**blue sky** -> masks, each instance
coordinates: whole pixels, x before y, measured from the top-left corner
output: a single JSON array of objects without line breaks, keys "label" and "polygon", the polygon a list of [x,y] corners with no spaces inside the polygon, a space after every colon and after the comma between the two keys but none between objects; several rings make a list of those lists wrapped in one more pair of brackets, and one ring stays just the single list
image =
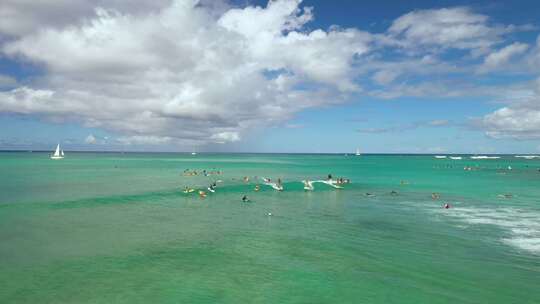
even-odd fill
[{"label": "blue sky", "polygon": [[505,2],[480,1],[381,1],[366,3],[355,1],[208,1],[178,0],[140,1],[126,5],[121,3],[74,1],[62,4],[50,0],[24,6],[12,0],[0,5],[0,78],[0,149],[49,149],[59,142],[68,150],[270,152],[354,152],[358,146],[365,153],[540,153],[540,4],[536,1]]}]

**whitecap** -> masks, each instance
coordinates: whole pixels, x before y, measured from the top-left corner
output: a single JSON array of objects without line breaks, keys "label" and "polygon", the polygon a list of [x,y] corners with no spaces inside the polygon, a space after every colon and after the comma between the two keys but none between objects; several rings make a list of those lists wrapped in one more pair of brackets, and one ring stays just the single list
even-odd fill
[{"label": "whitecap", "polygon": [[509,207],[495,208],[463,207],[455,207],[449,210],[444,210],[443,214],[470,225],[491,225],[496,226],[502,229],[505,235],[501,240],[504,243],[519,249],[528,251],[536,254],[540,253],[540,213],[535,211]]}]

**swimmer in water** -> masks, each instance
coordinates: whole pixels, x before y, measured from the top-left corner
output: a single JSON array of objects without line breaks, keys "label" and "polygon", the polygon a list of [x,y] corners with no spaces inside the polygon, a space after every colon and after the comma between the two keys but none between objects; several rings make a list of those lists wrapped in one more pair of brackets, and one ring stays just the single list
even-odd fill
[{"label": "swimmer in water", "polygon": [[205,191],[200,190],[199,192],[199,196],[202,198],[205,198],[207,195]]},{"label": "swimmer in water", "polygon": [[451,205],[447,203],[446,202],[443,206],[444,209],[450,209],[451,207]]},{"label": "swimmer in water", "polygon": [[249,198],[245,195],[242,197],[242,201],[245,202],[250,202]]},{"label": "swimmer in water", "polygon": [[394,190],[393,190],[389,193],[393,196],[399,195],[398,194],[398,192]]},{"label": "swimmer in water", "polygon": [[431,198],[434,200],[436,200],[440,198],[440,195],[437,193],[432,193]]},{"label": "swimmer in water", "polygon": [[258,185],[256,185],[254,189],[254,191],[259,191],[260,190],[260,186]]}]

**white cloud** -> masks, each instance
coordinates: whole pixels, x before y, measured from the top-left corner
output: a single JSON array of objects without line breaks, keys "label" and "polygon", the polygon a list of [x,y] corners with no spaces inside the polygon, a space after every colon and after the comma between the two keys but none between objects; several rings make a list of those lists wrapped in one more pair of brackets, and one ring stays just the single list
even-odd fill
[{"label": "white cloud", "polygon": [[513,103],[507,106],[501,108],[485,116],[478,122],[479,126],[485,130],[487,136],[494,138],[532,139],[536,139],[540,138],[540,77],[532,85],[534,88],[534,95],[524,101]]},{"label": "white cloud", "polygon": [[420,10],[411,12],[400,17],[394,21],[388,31],[389,35],[388,43],[394,43],[406,48],[432,48],[435,50],[452,48],[457,49],[470,50],[474,50],[481,53],[486,51],[492,46],[502,40],[504,34],[521,29],[512,25],[508,26],[496,25],[489,24],[489,18],[485,15],[475,13],[466,7],[455,7],[451,8]]},{"label": "white cloud", "polygon": [[161,7],[171,2],[171,0],[139,0],[135,1],[113,0],[95,0],[91,1],[81,0],[2,0],[0,3],[0,34],[17,37],[39,31],[43,28],[54,28],[58,29],[70,25],[78,25],[86,19],[95,16],[95,7],[106,7],[129,14],[139,15],[157,11]]},{"label": "white cloud", "polygon": [[536,44],[529,53],[526,59],[525,60],[527,65],[533,72],[537,72],[540,68],[540,35],[538,35],[536,40]]},{"label": "white cloud", "polygon": [[401,73],[401,72],[397,70],[383,69],[378,71],[373,75],[373,80],[377,83],[381,85],[385,85],[389,84],[395,80]]},{"label": "white cloud", "polygon": [[[83,18],[52,24],[44,22],[39,32],[23,29],[10,31],[22,36],[3,44],[3,52],[9,56],[43,65],[47,74],[34,84],[0,93],[0,111],[40,115],[58,120],[74,120],[82,122],[85,126],[105,129],[121,135],[119,142],[129,144],[230,142],[239,140],[243,132],[257,126],[285,121],[298,111],[311,107],[342,102],[348,94],[361,89],[354,81],[353,64],[357,57],[369,51],[372,35],[355,29],[307,30],[304,25],[313,18],[310,8],[299,8],[300,1],[273,0],[265,8],[249,6],[242,9],[218,10],[193,0],[178,0],[160,9],[130,11],[113,5],[113,9],[99,8],[93,16],[82,12]],[[275,73],[275,77],[267,76],[268,72]]]},{"label": "white cloud", "polygon": [[223,132],[219,133],[212,135],[211,139],[215,142],[218,143],[222,143],[239,141],[240,139],[240,137],[238,133],[236,132]]},{"label": "white cloud", "polygon": [[480,68],[480,72],[486,72],[502,66],[503,65],[509,62],[512,57],[522,54],[528,49],[528,45],[524,43],[515,42],[515,43],[508,45],[503,48],[493,52],[486,57],[483,64]]},{"label": "white cloud", "polygon": [[117,138],[116,141],[121,144],[126,145],[157,145],[170,143],[170,142],[174,139],[170,137],[154,136],[137,135],[133,136],[125,136]]},{"label": "white cloud", "polygon": [[96,138],[93,134],[89,134],[85,139],[84,142],[87,144],[96,144],[97,140]]}]

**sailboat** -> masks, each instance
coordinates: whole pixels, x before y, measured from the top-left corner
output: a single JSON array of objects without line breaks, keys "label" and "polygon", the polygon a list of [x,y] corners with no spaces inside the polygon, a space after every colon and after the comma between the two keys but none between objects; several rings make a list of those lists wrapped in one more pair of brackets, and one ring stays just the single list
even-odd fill
[{"label": "sailboat", "polygon": [[64,154],[63,150],[60,149],[60,145],[58,144],[54,153],[50,158],[53,159],[62,159],[64,158]]},{"label": "sailboat", "polygon": [[358,156],[360,156],[361,155],[359,147],[358,149],[357,147],[355,155]]}]

